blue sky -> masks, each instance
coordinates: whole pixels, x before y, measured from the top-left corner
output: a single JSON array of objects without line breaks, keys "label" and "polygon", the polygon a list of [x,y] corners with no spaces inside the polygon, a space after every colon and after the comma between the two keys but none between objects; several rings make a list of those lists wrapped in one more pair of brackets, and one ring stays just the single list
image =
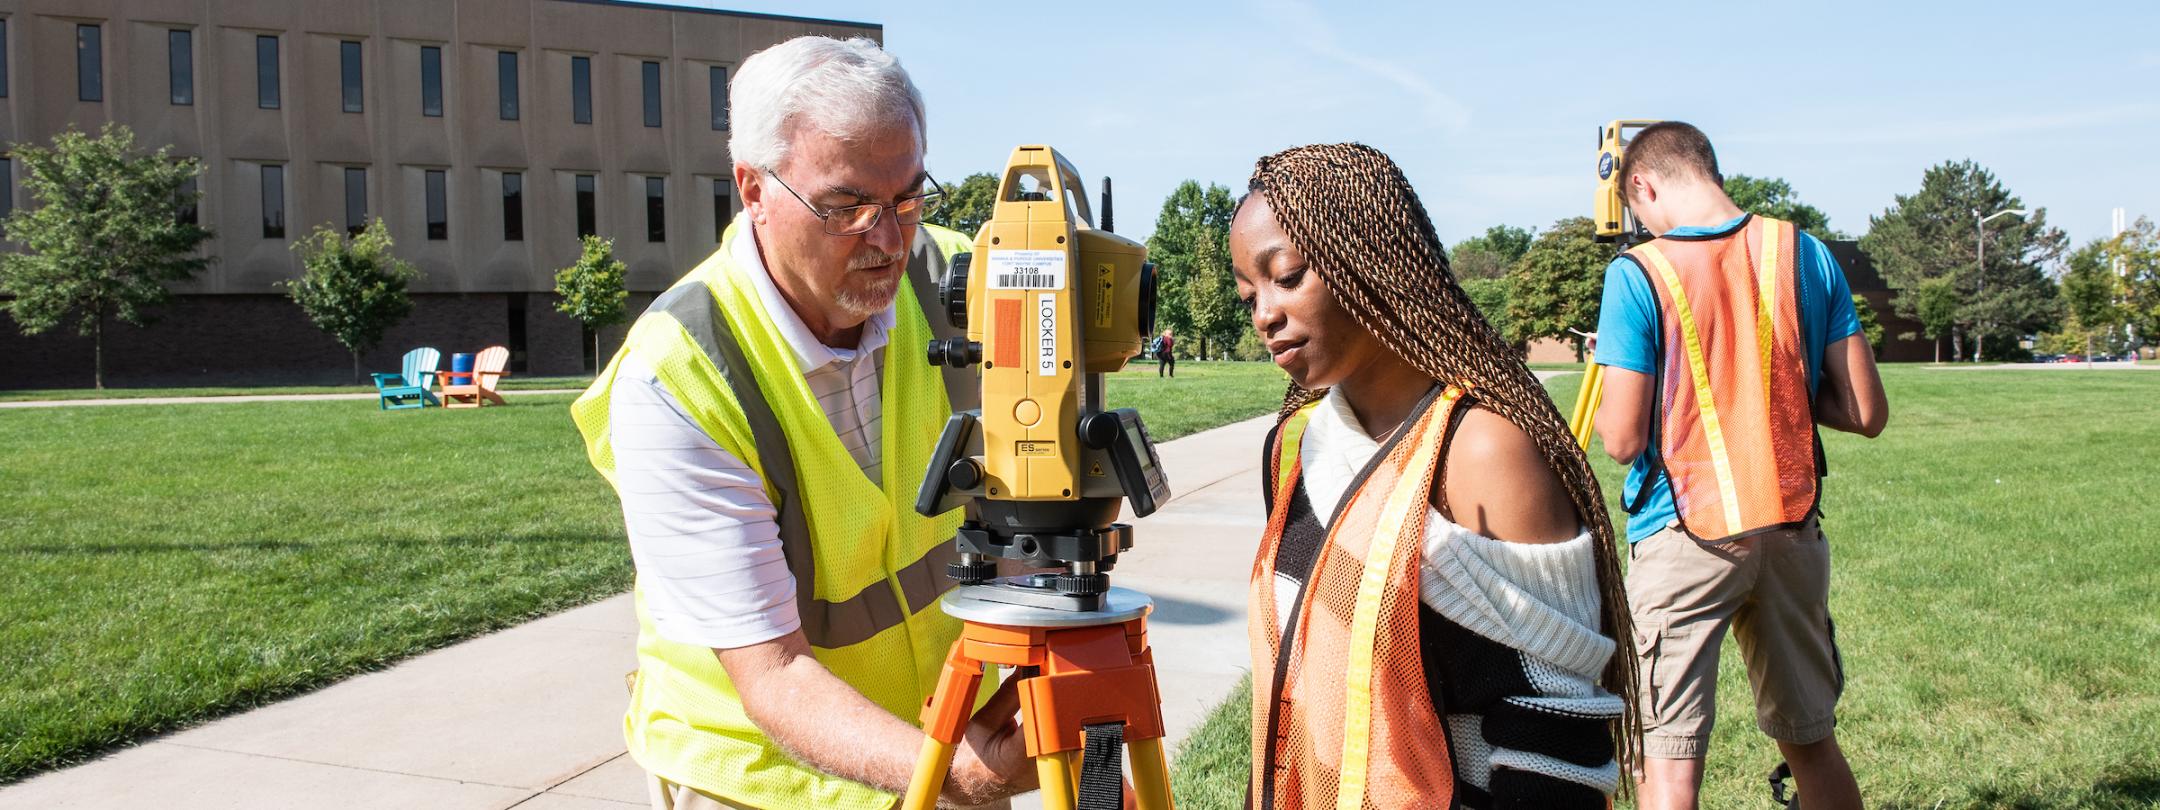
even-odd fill
[{"label": "blue sky", "polygon": [[889,2],[885,0],[673,0],[682,4],[876,22],[926,95],[930,121],[929,168],[944,179],[999,168],[1014,144],[1045,141],[1061,149],[1087,176],[1116,179],[1120,232],[1144,239],[1165,194],[1186,178],[1242,189],[1255,157],[1304,142],[1357,140],[1382,148],[1402,164],[1449,243],[1498,223],[1543,228],[1558,218],[1590,213],[1597,125],[1614,118],[1681,118],[1709,132],[1725,172],[1783,177],[1845,232],[1857,234],[1899,194],[1915,191],[1924,168],[1947,159],[1977,159],[2078,242],[2106,235],[2112,207],[2160,218],[2160,214],[2160,3],[1958,3],[1665,4],[1653,15],[1642,4],[1213,2]]}]

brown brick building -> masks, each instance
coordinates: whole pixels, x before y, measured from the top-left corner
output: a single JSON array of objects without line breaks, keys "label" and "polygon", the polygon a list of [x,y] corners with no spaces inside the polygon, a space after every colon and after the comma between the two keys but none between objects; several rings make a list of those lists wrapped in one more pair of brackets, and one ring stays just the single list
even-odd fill
[{"label": "brown brick building", "polygon": [[[351,360],[274,286],[300,272],[291,245],[320,225],[347,227],[381,216],[397,241],[396,252],[420,268],[413,314],[362,360],[372,370],[391,370],[406,349],[427,344],[448,353],[506,344],[520,373],[569,375],[590,367],[592,350],[578,323],[554,311],[553,272],[573,262],[584,231],[613,238],[637,307],[714,249],[720,225],[735,212],[727,129],[726,81],[745,56],[798,34],[883,37],[880,25],[595,0],[0,0],[0,141],[40,143],[71,126],[92,132],[108,120],[131,126],[144,149],[165,145],[202,160],[200,221],[218,233],[207,249],[217,259],[144,329],[117,323],[105,329],[108,384],[344,381]],[[25,338],[12,320],[0,315],[0,387],[72,387],[90,384],[91,345],[70,331]],[[30,205],[8,160],[0,206]]]}]

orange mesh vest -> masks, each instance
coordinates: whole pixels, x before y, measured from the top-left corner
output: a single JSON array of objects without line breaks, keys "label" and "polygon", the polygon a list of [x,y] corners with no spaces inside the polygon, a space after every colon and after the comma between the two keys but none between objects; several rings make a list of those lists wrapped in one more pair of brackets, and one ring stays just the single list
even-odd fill
[{"label": "orange mesh vest", "polygon": [[1451,387],[1430,397],[1357,487],[1346,493],[1283,632],[1278,630],[1275,565],[1300,473],[1299,447],[1312,404],[1286,421],[1277,433],[1270,478],[1275,496],[1251,580],[1249,631],[1254,667],[1251,797],[1256,808],[1424,808],[1452,806],[1455,776],[1439,712],[1427,684],[1420,654],[1418,577],[1429,496],[1460,391]]},{"label": "orange mesh vest", "polygon": [[1797,301],[1796,234],[1791,223],[1750,215],[1741,227],[1720,236],[1657,238],[1626,253],[1644,271],[1659,303],[1659,375],[1651,451],[1670,481],[1681,528],[1697,540],[1722,541],[1804,523],[1817,507],[1821,470]]}]

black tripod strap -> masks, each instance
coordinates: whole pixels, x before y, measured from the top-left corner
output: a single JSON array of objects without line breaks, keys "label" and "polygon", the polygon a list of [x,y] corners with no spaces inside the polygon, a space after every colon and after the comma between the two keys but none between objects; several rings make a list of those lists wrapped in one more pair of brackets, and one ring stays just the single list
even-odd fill
[{"label": "black tripod strap", "polygon": [[1124,797],[1122,773],[1123,723],[1085,725],[1084,751],[1078,793],[1077,810],[1122,810]]}]

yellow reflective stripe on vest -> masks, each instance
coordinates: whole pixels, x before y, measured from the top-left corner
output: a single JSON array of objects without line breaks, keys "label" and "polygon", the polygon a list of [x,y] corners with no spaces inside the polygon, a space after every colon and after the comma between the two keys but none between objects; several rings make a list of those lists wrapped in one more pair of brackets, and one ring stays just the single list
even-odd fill
[{"label": "yellow reflective stripe on vest", "polygon": [[1770,389],[1772,381],[1771,369],[1774,335],[1774,318],[1777,302],[1778,280],[1776,274],[1782,243],[1779,229],[1783,222],[1765,218],[1756,218],[1762,225],[1762,252],[1758,273],[1758,307],[1756,329],[1765,404],[1771,401]]},{"label": "yellow reflective stripe on vest", "polygon": [[[1413,509],[1428,504],[1428,489],[1397,482],[1368,545],[1352,611],[1345,669],[1346,690],[1344,705],[1343,750],[1338,782],[1337,807],[1341,810],[1363,810],[1370,757],[1373,656],[1381,601],[1387,590],[1390,567],[1406,520]],[[1447,416],[1461,392],[1451,386],[1433,408],[1442,415],[1437,424],[1422,430],[1403,481],[1423,480],[1423,471],[1432,469],[1447,432]]]},{"label": "yellow reflective stripe on vest", "polygon": [[1285,497],[1292,482],[1292,476],[1297,467],[1303,434],[1308,426],[1313,408],[1320,404],[1317,400],[1302,407],[1283,422],[1278,434],[1274,498]]},{"label": "yellow reflective stripe on vest", "polygon": [[1729,526],[1740,526],[1742,522],[1731,461],[1726,446],[1697,324],[1685,290],[1674,268],[1654,243],[1647,243],[1638,248],[1650,261],[1672,296],[1695,394],[1697,407],[1702,417],[1702,427],[1720,489],[1718,495]]}]

